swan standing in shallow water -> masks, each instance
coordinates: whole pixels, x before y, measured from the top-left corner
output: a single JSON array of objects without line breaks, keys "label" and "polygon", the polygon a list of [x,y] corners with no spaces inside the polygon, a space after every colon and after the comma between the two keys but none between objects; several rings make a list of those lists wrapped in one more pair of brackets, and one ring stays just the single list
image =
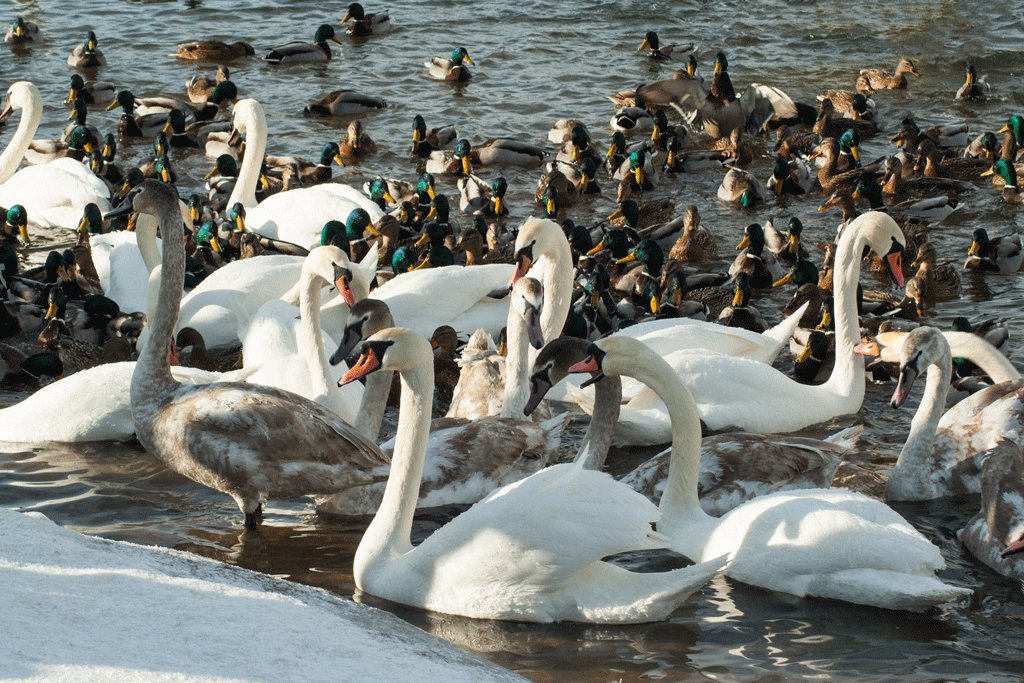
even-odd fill
[{"label": "swan standing in shallow water", "polygon": [[427,446],[433,378],[430,344],[422,336],[400,327],[381,331],[363,343],[359,361],[341,381],[353,381],[378,369],[400,371],[402,382],[401,409],[391,471],[380,508],[364,534],[354,557],[353,575],[357,589],[402,604],[467,617],[539,622],[566,620],[600,623],[636,623],[664,619],[721,567],[721,560],[661,573],[636,574],[601,560],[618,552],[660,546],[650,529],[658,511],[645,498],[605,474],[568,464],[554,466],[493,492],[413,548],[410,535]]},{"label": "swan standing in shallow water", "polygon": [[13,110],[21,109],[23,113],[17,130],[0,158],[0,206],[8,207],[18,203],[24,206],[32,223],[46,227],[56,226],[75,229],[87,204],[94,203],[103,211],[110,211],[110,190],[104,181],[96,176],[86,165],[72,158],[63,158],[46,163],[17,170],[39,124],[42,110],[41,96],[35,85],[27,81],[20,81],[11,85],[7,92],[7,101],[0,120],[5,120]]},{"label": "swan standing in shallow water", "polygon": [[198,482],[232,496],[245,516],[246,526],[256,526],[263,498],[333,493],[370,480],[372,467],[387,461],[380,450],[328,410],[311,401],[285,391],[241,383],[217,383],[200,386],[179,384],[171,375],[167,345],[172,343],[184,276],[184,236],[174,188],[149,179],[130,195],[118,213],[134,210],[158,216],[165,240],[158,305],[150,324],[151,340],[141,353],[132,378],[130,390],[132,414],[138,439],[143,446],[171,469]]},{"label": "swan standing in shallow water", "polygon": [[[897,461],[888,478],[886,498],[892,500],[925,500],[981,491],[983,462],[988,450],[997,448],[1003,440],[1016,441],[1024,429],[1024,382],[1008,360],[986,341],[970,333],[943,333],[933,327],[919,327],[907,334],[900,350],[900,376],[890,404],[896,409],[904,403],[921,373],[927,371],[927,380],[923,398],[912,420],[909,434]],[[963,400],[943,415],[943,410],[950,385],[953,352],[945,334],[957,340],[956,355],[974,362],[991,376],[995,384]]]},{"label": "swan standing in shallow water", "polygon": [[656,529],[670,538],[672,549],[696,561],[727,554],[731,558],[726,574],[737,580],[764,588],[801,596],[814,596],[891,609],[920,610],[970,594],[970,590],[943,584],[934,573],[946,565],[938,549],[887,505],[859,493],[828,488],[776,493],[756,498],[719,518],[709,517],[699,506],[700,420],[693,396],[663,359],[633,339],[610,337],[592,344],[590,357],[571,367],[570,371],[632,376],[650,386],[669,408],[672,425],[672,454],[667,483],[659,508],[662,515]]}]

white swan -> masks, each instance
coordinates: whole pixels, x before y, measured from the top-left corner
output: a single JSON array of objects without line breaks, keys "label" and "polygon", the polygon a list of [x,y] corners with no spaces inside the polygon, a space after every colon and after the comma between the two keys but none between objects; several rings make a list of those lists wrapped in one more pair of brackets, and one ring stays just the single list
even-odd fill
[{"label": "white swan", "polygon": [[[569,415],[564,413],[545,422],[489,416],[480,419],[440,418],[431,421],[426,459],[417,508],[474,504],[496,488],[519,480],[549,465],[558,451],[562,434]],[[341,363],[364,339],[395,324],[386,303],[368,298],[355,304],[338,349],[331,358],[332,364]],[[351,489],[316,501],[318,512],[350,516],[372,516],[380,506],[388,472],[387,466],[378,470],[381,481]],[[393,371],[380,371],[368,375],[356,427],[368,438],[377,439],[392,384]],[[393,451],[395,443],[393,439],[380,447],[386,452]],[[535,280],[526,278],[517,283],[517,288],[533,282],[539,290]]]},{"label": "white swan", "polygon": [[899,407],[906,401],[918,377],[927,370],[927,380],[923,398],[912,420],[909,434],[897,461],[888,478],[886,498],[892,500],[925,500],[947,496],[980,492],[982,464],[988,451],[995,448],[1004,440],[1016,441],[1024,428],[1024,381],[1006,358],[987,342],[973,334],[953,332],[958,342],[957,355],[970,360],[990,373],[995,384],[963,400],[943,415],[946,397],[950,387],[952,356],[951,346],[942,332],[932,327],[919,327],[907,334],[900,349],[900,375],[892,400],[892,407]]},{"label": "white swan", "polygon": [[976,558],[999,573],[1012,578],[1024,579],[1024,464],[1020,444],[1004,439],[998,446],[987,454],[982,471],[980,511],[958,532],[958,538]]},{"label": "white swan", "polygon": [[[192,326],[202,334],[209,348],[234,345],[242,338],[245,327],[263,304],[278,298],[292,304],[298,303],[300,277],[304,256],[265,255],[258,258],[233,261],[211,273],[182,300],[178,329]],[[343,297],[338,297],[323,306],[323,324],[327,330],[342,330],[348,315],[348,306]],[[368,283],[375,276],[378,255],[376,249],[371,249],[360,263],[352,267],[354,287],[358,287],[358,281]]]},{"label": "white swan", "polygon": [[[513,266],[507,264],[489,264],[476,266],[446,266],[402,273],[371,292],[369,296],[387,303],[396,321],[428,337],[439,325],[448,324],[459,332],[470,334],[480,327],[497,336],[508,314],[508,298],[496,299],[487,295],[506,289]],[[322,313],[325,329],[334,334],[344,329],[348,313],[342,302],[335,301],[324,306]],[[375,255],[378,250],[370,249]]]},{"label": "white swan", "polygon": [[363,392],[361,384],[340,389],[335,385],[343,373],[328,366],[320,317],[321,289],[333,285],[352,302],[368,293],[369,285],[365,274],[353,266],[344,252],[336,246],[322,246],[313,249],[303,262],[299,284],[299,317],[296,321],[296,308],[282,300],[271,300],[260,308],[249,325],[243,340],[243,356],[246,365],[258,368],[246,381],[286,390],[313,400],[341,417],[349,424],[355,424]]},{"label": "white swan", "polygon": [[20,81],[11,85],[7,92],[7,102],[2,117],[6,118],[11,110],[22,109],[23,113],[18,129],[0,159],[0,206],[19,204],[25,207],[31,223],[45,227],[76,228],[87,204],[94,203],[104,212],[110,209],[110,190],[104,181],[96,176],[86,165],[72,158],[63,158],[17,171],[40,120],[42,104],[38,88],[28,81]]},{"label": "white swan", "polygon": [[[834,275],[835,299],[836,361],[832,374],[826,383],[816,386],[801,384],[770,366],[750,360],[697,350],[676,351],[665,356],[665,360],[679,376],[685,377],[696,398],[702,420],[713,431],[729,427],[759,433],[790,432],[860,410],[864,394],[864,362],[853,350],[860,338],[855,297],[862,251],[866,245],[881,254],[898,284],[903,285],[901,262],[904,237],[898,225],[886,214],[872,211],[861,215],[851,223],[840,238]],[[623,381],[623,400],[628,401],[621,411],[615,443],[634,444],[665,443],[671,436],[669,414],[654,392],[633,381]],[[590,402],[577,391],[574,395],[586,409]]]},{"label": "white swan", "polygon": [[[105,441],[126,441],[136,434],[131,412],[129,389],[136,362],[120,362],[100,365],[74,373],[44,387],[16,404],[0,410],[0,441],[20,443],[79,443]],[[175,380],[183,383],[202,384],[218,381],[242,381],[252,370],[245,370],[222,374],[185,367],[176,366],[171,369]]]},{"label": "white swan", "polygon": [[359,361],[342,381],[352,381],[379,368],[402,373],[401,410],[391,471],[380,508],[361,540],[354,559],[353,576],[359,590],[402,604],[466,617],[539,622],[566,620],[602,623],[634,623],[663,619],[718,570],[720,561],[660,573],[636,574],[602,561],[604,557],[627,550],[658,546],[649,525],[658,518],[653,504],[607,475],[571,465],[556,465],[496,491],[413,548],[410,534],[427,446],[433,378],[430,346],[424,337],[403,328],[389,328],[364,341]]},{"label": "white swan", "polygon": [[170,469],[232,497],[245,515],[247,527],[256,525],[263,498],[270,496],[292,497],[298,495],[332,493],[370,480],[369,469],[387,461],[378,448],[329,411],[311,401],[285,391],[250,384],[221,382],[200,386],[180,384],[171,376],[167,343],[172,343],[183,288],[184,266],[184,234],[177,208],[178,196],[172,187],[148,179],[132,194],[130,203],[118,211],[134,210],[158,216],[165,240],[158,308],[149,323],[152,330],[151,342],[141,353],[132,378],[130,390],[133,421],[139,441],[150,453],[164,461]]},{"label": "white swan", "polygon": [[[853,449],[863,427],[857,426],[842,431],[825,440],[735,432],[705,437],[701,441],[699,491],[701,508],[709,514],[719,516],[754,497],[777,491],[826,487],[830,486],[844,454]],[[601,470],[607,457],[619,409],[622,382],[618,376],[602,376],[595,383],[594,412],[574,461],[588,468]],[[582,339],[562,337],[549,342],[539,353],[530,376],[531,396],[526,408],[527,415],[537,405],[549,388],[567,375],[570,366],[586,358],[590,344]],[[672,449],[666,449],[618,478],[655,503],[659,502],[666,484]]]},{"label": "white swan", "polygon": [[246,225],[248,229],[263,236],[288,242],[310,249],[320,244],[321,232],[325,223],[331,220],[345,220],[354,208],[361,208],[367,211],[374,224],[384,215],[379,206],[355,188],[339,183],[329,183],[277,193],[257,204],[255,193],[266,148],[267,128],[263,107],[254,100],[248,99],[237,103],[234,108],[233,125],[235,130],[246,135],[246,153],[233,191],[227,202],[228,207],[240,201],[246,210]]},{"label": "white swan", "polygon": [[[778,325],[761,334],[742,329],[684,318],[678,318],[650,321],[626,328],[616,333],[640,339],[663,355],[682,349],[710,349],[722,354],[750,358],[763,363],[772,363],[794,332],[805,308],[801,308]],[[516,238],[514,257],[516,269],[512,276],[514,281],[527,273],[542,280],[545,296],[541,322],[545,340],[552,340],[561,335],[572,297],[573,267],[568,241],[559,225],[551,220],[530,218],[523,224]],[[549,400],[582,402],[574,383],[568,380],[555,387],[549,395]],[[654,443],[642,439],[634,443]],[[537,354],[530,354],[532,362]]]},{"label": "white swan", "polygon": [[699,506],[700,419],[693,396],[664,360],[635,340],[612,337],[594,343],[588,358],[569,369],[573,372],[600,372],[611,375],[629,375],[649,385],[669,407],[672,423],[672,457],[666,487],[659,507],[662,516],[656,528],[671,539],[673,549],[696,561],[728,553],[730,560],[726,575],[742,582],[799,596],[815,596],[892,609],[920,610],[970,594],[971,590],[943,584],[934,573],[946,565],[938,549],[887,505],[859,493],[830,489],[815,489],[777,493],[753,499],[720,518],[709,517]]}]

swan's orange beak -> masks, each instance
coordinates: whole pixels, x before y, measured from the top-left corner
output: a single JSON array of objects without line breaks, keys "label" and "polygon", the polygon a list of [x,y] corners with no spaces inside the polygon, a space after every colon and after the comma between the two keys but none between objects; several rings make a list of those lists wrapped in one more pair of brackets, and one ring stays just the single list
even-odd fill
[{"label": "swan's orange beak", "polygon": [[598,364],[597,360],[593,354],[586,356],[585,359],[574,364],[568,370],[569,373],[589,373],[600,372],[600,368]]},{"label": "swan's orange beak", "polygon": [[369,374],[380,367],[381,364],[373,349],[368,349],[359,356],[356,364],[346,372],[338,382],[338,386],[344,386]]},{"label": "swan's orange beak", "polygon": [[510,284],[514,284],[527,273],[532,265],[532,259],[525,254],[521,254],[516,262],[516,266]]},{"label": "swan's orange beak", "polygon": [[1024,538],[1008,545],[1004,549],[1001,553],[1001,557],[1007,557],[1014,554],[1024,551]]},{"label": "swan's orange beak", "polygon": [[905,281],[902,269],[902,251],[898,251],[893,253],[888,254],[885,259],[891,274],[898,287],[903,288],[905,285]]},{"label": "swan's orange beak", "polygon": [[346,304],[350,307],[354,306],[357,303],[353,292],[350,286],[350,277],[346,274],[344,274],[336,280],[335,284],[339,292]]}]

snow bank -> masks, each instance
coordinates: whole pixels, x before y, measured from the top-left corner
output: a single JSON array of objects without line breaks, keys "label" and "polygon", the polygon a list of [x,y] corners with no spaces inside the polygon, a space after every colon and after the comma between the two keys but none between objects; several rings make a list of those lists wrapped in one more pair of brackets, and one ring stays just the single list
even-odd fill
[{"label": "snow bank", "polygon": [[323,591],[176,551],[88,537],[59,527],[41,515],[0,509],[0,678],[27,680],[181,681],[186,679],[268,681],[523,681],[517,675],[462,652],[383,611],[348,601]]}]

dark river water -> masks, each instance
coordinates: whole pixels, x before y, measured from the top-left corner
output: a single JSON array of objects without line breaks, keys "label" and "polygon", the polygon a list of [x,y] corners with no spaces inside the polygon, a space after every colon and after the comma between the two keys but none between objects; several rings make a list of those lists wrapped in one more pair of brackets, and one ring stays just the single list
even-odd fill
[{"label": "dark river water", "polygon": [[[884,143],[905,115],[913,113],[920,125],[966,119],[973,131],[996,130],[1024,105],[1019,89],[1024,22],[1021,3],[781,3],[715,2],[462,3],[425,1],[388,3],[394,28],[389,35],[335,49],[335,59],[328,64],[273,68],[254,58],[237,62],[232,74],[243,96],[258,98],[268,112],[269,152],[316,157],[323,142],[337,139],[346,122],[303,117],[307,100],[343,86],[384,96],[390,107],[363,120],[380,149],[374,157],[335,173],[353,185],[376,174],[413,179],[417,172],[407,153],[413,115],[422,113],[430,127],[454,122],[472,142],[506,134],[541,144],[556,118],[582,118],[604,148],[612,106],[604,96],[647,80],[668,77],[677,64],[657,65],[635,55],[645,30],[656,29],[664,42],[696,42],[701,70],[709,74],[715,50],[726,49],[736,90],[751,82],[772,83],[805,103],[830,86],[850,88],[861,66],[892,68],[900,55],[912,57],[923,75],[904,90],[875,96],[886,130],[861,148],[867,160],[893,149]],[[665,623],[632,627],[540,626],[477,621],[428,614],[368,600],[466,649],[541,681],[666,679],[771,680],[805,677],[850,680],[1020,680],[1024,673],[1024,600],[1020,583],[1001,577],[969,557],[954,534],[978,508],[977,497],[896,508],[941,548],[948,563],[943,579],[975,590],[971,601],[918,615],[768,593],[719,576]],[[0,505],[42,512],[64,526],[109,538],[172,547],[352,595],[351,564],[364,524],[319,518],[308,501],[272,501],[259,532],[244,532],[232,501],[169,472],[136,445],[97,444],[71,447],[0,446]],[[259,53],[286,40],[309,40],[320,22],[336,23],[344,12],[343,3],[174,2],[135,3],[100,0],[90,3],[8,2],[4,22],[20,14],[39,23],[44,38],[25,52],[0,49],[0,84],[29,78],[39,86],[47,106],[37,138],[57,137],[66,123],[67,53],[93,28],[109,63],[98,75],[140,95],[183,94],[183,82],[201,68],[167,57],[179,40],[216,37],[251,41]],[[679,210],[695,202],[727,257],[748,222],[799,215],[810,243],[833,237],[838,217],[817,211],[818,197],[770,203],[748,215],[714,199],[721,172],[711,171],[665,182],[650,196],[675,198]],[[904,440],[920,391],[901,412],[887,407],[892,386],[870,385],[859,416],[806,432],[819,437],[855,421],[867,425],[861,453],[850,457],[839,474],[844,483],[876,495]],[[1021,225],[1014,208],[1004,205],[986,181],[964,197],[962,208],[929,234],[942,260],[962,261],[976,226],[1000,235]],[[961,300],[940,304],[929,319],[943,328],[956,316],[1009,316],[1013,339],[1024,338],[1019,276],[965,277]],[[477,65],[473,82],[461,89],[425,79],[422,62],[464,44]],[[514,222],[530,215],[538,171],[505,168]],[[968,59],[993,82],[995,96],[985,104],[953,101]],[[197,188],[210,165],[200,154],[172,156],[183,196]],[[570,215],[585,223],[612,212],[614,195],[606,178],[604,196]],[[68,243],[69,234],[36,234],[32,261],[40,261],[52,245]],[[761,294],[756,303],[774,322],[788,291]],[[765,179],[772,158],[759,140],[753,174]],[[612,469],[626,471],[645,454],[627,451],[612,457]],[[448,518],[444,513],[417,520],[415,533],[423,537]],[[675,559],[656,556],[634,560],[633,565],[656,571]],[[89,122],[112,131],[117,116],[94,109]],[[121,162],[142,161],[150,146],[124,147]],[[0,404],[14,403],[21,395],[0,395]],[[0,134],[5,145],[14,124]]]}]

